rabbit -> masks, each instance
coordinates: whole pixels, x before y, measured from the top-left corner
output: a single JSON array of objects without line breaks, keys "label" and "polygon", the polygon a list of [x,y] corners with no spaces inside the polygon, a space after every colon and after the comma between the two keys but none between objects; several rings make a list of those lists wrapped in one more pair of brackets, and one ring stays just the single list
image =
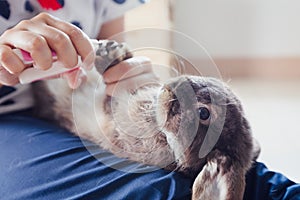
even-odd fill
[{"label": "rabbit", "polygon": [[36,102],[35,108],[37,116],[51,120],[82,138],[92,141],[117,156],[149,165],[154,165],[169,170],[178,172],[193,179],[192,194],[192,199],[238,200],[243,199],[245,184],[245,175],[250,168],[253,161],[258,157],[260,150],[259,145],[252,136],[251,129],[244,113],[240,100],[223,81],[214,78],[188,75],[182,75],[171,79],[163,83],[152,83],[146,84],[130,92],[121,91],[117,97],[110,97],[105,94],[105,85],[103,81],[102,74],[110,63],[114,64],[132,56],[124,45],[111,41],[106,41],[99,44],[96,54],[95,68],[88,72],[88,81],[75,90],[70,89],[65,81],[61,79],[45,80],[37,82],[33,84]]}]

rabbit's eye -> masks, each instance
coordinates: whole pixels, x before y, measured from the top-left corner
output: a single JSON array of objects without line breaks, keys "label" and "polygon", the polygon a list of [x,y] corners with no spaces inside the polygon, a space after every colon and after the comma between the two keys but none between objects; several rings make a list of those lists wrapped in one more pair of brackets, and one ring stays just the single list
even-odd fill
[{"label": "rabbit's eye", "polygon": [[200,107],[199,110],[199,116],[201,120],[208,120],[210,117],[210,111],[205,107]]}]

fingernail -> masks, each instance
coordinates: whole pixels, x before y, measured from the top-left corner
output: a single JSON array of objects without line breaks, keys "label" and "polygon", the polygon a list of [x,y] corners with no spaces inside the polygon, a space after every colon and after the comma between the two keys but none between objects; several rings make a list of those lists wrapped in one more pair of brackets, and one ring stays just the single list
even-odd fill
[{"label": "fingernail", "polygon": [[81,65],[82,68],[89,71],[94,67],[94,63],[88,64],[87,64],[84,60]]},{"label": "fingernail", "polygon": [[93,50],[92,52],[90,52],[82,62],[81,67],[87,70],[91,70],[94,66],[94,64],[95,54]]},{"label": "fingernail", "polygon": [[72,86],[71,85],[72,89],[76,89],[80,86],[82,82],[82,78],[78,78],[78,80],[77,78],[75,82]]},{"label": "fingernail", "polygon": [[77,72],[75,81],[74,86],[75,89],[79,87],[81,85],[87,81],[87,77],[85,71],[83,70],[78,70],[78,72]]}]

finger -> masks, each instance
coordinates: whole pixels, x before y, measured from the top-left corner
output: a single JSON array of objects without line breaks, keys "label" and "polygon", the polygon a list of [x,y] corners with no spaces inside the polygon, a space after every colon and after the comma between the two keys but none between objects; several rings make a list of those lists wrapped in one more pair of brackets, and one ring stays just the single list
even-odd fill
[{"label": "finger", "polygon": [[1,38],[0,43],[8,45],[25,50],[25,51],[30,52],[31,57],[34,61],[34,66],[40,69],[47,69],[51,67],[52,63],[52,56],[51,51],[49,47],[45,38],[38,34],[32,32],[26,31],[9,31],[11,32],[6,32]]},{"label": "finger", "polygon": [[109,84],[125,79],[127,79],[131,77],[136,76],[140,74],[152,72],[152,68],[151,63],[149,58],[141,56],[137,57],[135,57],[127,59],[112,67],[107,70],[103,75],[104,81]]},{"label": "finger", "polygon": [[19,57],[13,52],[11,48],[5,45],[0,45],[0,66],[2,66],[5,70],[11,74],[18,74],[22,71],[24,70],[25,66]]},{"label": "finger", "polygon": [[95,52],[93,51],[94,52],[90,52],[90,53],[83,61],[82,59],[82,63],[80,64],[80,68],[81,67],[86,70],[91,70],[95,65]]},{"label": "finger", "polygon": [[76,50],[67,34],[59,30],[47,25],[44,25],[36,24],[27,29],[40,35],[46,39],[47,43],[50,48],[51,49],[55,51],[58,59],[63,65],[64,66],[68,68],[71,68],[77,65],[78,61],[78,56]]},{"label": "finger", "polygon": [[62,74],[62,77],[66,79],[70,88],[75,89],[77,88],[87,80],[87,78],[86,74],[84,70],[79,68],[79,69],[69,72]]},{"label": "finger", "polygon": [[42,21],[46,23],[48,25],[55,28],[60,30],[66,34],[67,34],[75,48],[79,56],[80,55],[82,59],[83,60],[90,56],[92,51],[92,56],[94,56],[93,51],[94,53],[93,48],[91,42],[88,37],[84,32],[74,25],[54,17],[46,13],[41,13],[37,18],[31,19],[34,21]]},{"label": "finger", "polygon": [[156,77],[154,73],[148,73],[146,74],[138,75],[121,81],[109,84],[106,85],[106,94],[110,96],[114,96],[116,97],[123,94],[125,90],[126,91],[129,92],[133,92],[139,88],[148,85],[159,84],[159,82],[157,76]]},{"label": "finger", "polygon": [[56,52],[58,59],[63,65],[64,66],[68,68],[74,67],[77,63],[77,53],[70,39],[67,34],[58,29],[55,28],[47,25],[45,22],[41,22],[36,20],[24,20],[17,25],[17,29],[18,28],[22,30],[27,30],[30,32],[32,32],[41,36],[45,39],[50,49],[54,50]]},{"label": "finger", "polygon": [[17,84],[18,82],[19,84],[19,80],[17,76],[8,72],[7,70],[0,66],[0,86],[1,84],[3,85],[7,85],[12,86]]}]

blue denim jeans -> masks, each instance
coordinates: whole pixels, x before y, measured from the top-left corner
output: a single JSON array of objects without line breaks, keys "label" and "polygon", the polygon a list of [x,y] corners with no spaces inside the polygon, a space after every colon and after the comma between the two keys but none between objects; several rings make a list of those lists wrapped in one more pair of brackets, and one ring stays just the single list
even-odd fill
[{"label": "blue denim jeans", "polygon": [[[65,130],[51,123],[32,117],[25,112],[4,115],[0,116],[0,199],[10,200],[21,199],[41,199],[45,200],[74,199],[108,199],[112,200],[125,199],[187,199],[191,198],[191,191],[192,181],[178,173],[157,169],[149,170],[150,166],[146,166],[123,159],[118,158],[88,141],[84,141]],[[281,174],[269,171],[263,163],[255,163],[252,169],[247,175],[247,185],[244,199],[294,199],[300,199],[300,186],[289,180]]]}]

